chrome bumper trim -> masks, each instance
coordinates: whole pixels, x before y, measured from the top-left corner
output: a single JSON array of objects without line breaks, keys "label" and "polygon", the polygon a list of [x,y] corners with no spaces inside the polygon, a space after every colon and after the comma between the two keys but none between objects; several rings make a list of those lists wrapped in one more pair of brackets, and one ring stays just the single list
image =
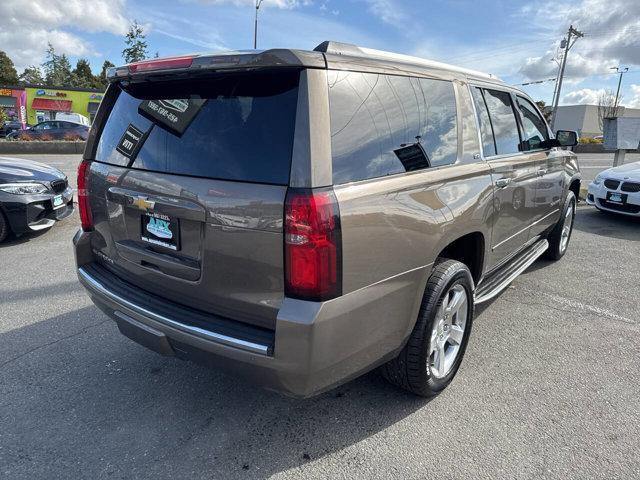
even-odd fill
[{"label": "chrome bumper trim", "polygon": [[195,336],[223,345],[240,349],[246,351],[267,356],[271,347],[243,340],[184,324],[134,304],[111,291],[90,275],[81,267],[78,267],[78,276],[82,284],[89,290],[97,294],[107,298],[111,301],[144,317],[149,318],[157,322]]}]

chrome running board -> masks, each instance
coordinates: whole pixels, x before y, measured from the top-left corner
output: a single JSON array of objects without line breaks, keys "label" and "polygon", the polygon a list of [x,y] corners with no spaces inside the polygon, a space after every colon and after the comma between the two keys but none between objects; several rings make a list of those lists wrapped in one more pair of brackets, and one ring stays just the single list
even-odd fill
[{"label": "chrome running board", "polygon": [[515,257],[496,272],[487,277],[483,278],[477,287],[474,293],[474,299],[476,305],[487,301],[495,297],[503,290],[517,277],[523,272],[539,257],[547,250],[549,244],[546,239],[542,239],[533,244]]}]

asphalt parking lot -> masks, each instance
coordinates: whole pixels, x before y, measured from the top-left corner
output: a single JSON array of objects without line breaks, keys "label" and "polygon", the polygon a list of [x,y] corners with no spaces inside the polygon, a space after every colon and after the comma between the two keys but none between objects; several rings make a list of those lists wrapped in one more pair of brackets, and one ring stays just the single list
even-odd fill
[{"label": "asphalt parking lot", "polygon": [[[537,262],[494,301],[479,309],[465,360],[451,387],[429,402],[390,387],[374,372],[316,398],[299,401],[264,391],[209,369],[152,353],[119,334],[115,324],[94,307],[76,281],[71,243],[78,221],[76,214],[46,233],[21,237],[0,246],[0,477],[9,479],[94,478],[536,478],[640,478],[640,335],[639,296],[640,221],[602,214],[584,204],[579,207],[572,243],[566,256],[558,263]],[[41,159],[64,170],[73,181],[78,157],[45,156]],[[592,178],[611,157],[580,156],[585,178]]]}]

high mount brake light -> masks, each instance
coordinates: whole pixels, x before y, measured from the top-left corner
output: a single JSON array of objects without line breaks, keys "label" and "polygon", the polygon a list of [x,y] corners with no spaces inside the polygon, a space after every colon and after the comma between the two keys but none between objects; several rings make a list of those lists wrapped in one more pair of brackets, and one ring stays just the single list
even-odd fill
[{"label": "high mount brake light", "polygon": [[158,70],[162,70],[182,68],[187,68],[191,66],[193,61],[194,56],[183,56],[179,57],[175,57],[163,59],[159,59],[145,60],[128,65],[128,69],[130,73],[138,73]]},{"label": "high mount brake light", "polygon": [[78,204],[82,229],[85,231],[89,231],[93,230],[93,220],[88,195],[88,176],[90,172],[90,161],[84,160],[79,164],[77,176],[77,184],[78,192],[77,190]]},{"label": "high mount brake light", "polygon": [[324,301],[341,295],[342,286],[341,235],[340,218],[337,200],[332,190],[303,190],[289,189],[285,202],[285,292],[286,296],[307,300]]}]

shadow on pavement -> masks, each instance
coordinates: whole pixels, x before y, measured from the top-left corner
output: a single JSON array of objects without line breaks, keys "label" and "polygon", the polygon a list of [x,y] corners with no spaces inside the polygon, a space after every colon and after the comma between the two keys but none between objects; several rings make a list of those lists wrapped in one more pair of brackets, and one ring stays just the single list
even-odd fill
[{"label": "shadow on pavement", "polygon": [[591,206],[586,205],[579,207],[578,212],[574,226],[575,230],[606,237],[611,237],[626,240],[640,241],[640,219],[624,215],[606,212],[602,212]]},{"label": "shadow on pavement", "polygon": [[4,248],[8,248],[20,245],[36,239],[44,235],[52,229],[41,230],[41,231],[25,233],[18,236],[12,233],[10,235],[4,242],[0,243],[0,249]]},{"label": "shadow on pavement", "polygon": [[190,471],[193,478],[264,478],[343,449],[380,432],[426,405],[428,401],[405,393],[387,384],[377,373],[373,372],[325,394],[306,400],[291,399],[266,391],[198,365],[160,356],[137,345],[119,334],[115,324],[91,305],[0,335],[0,402],[4,417],[0,439],[0,463],[8,479],[26,475],[30,478],[86,478],[154,476],[180,478]]},{"label": "shadow on pavement", "polygon": [[84,292],[84,290],[76,279],[70,281],[66,281],[47,286],[46,287],[40,286],[13,290],[3,291],[3,300],[13,302],[38,299],[42,299],[49,296],[56,295],[67,294],[73,292]]}]

